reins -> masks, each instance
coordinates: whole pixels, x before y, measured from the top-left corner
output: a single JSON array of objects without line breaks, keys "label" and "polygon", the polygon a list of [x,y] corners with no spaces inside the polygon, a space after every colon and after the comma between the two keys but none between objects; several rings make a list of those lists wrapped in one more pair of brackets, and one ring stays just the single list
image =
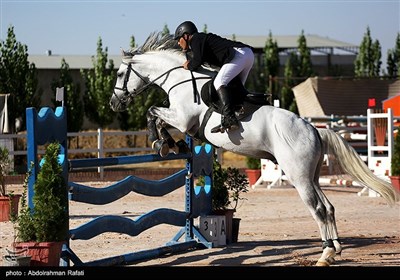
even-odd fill
[{"label": "reins", "polygon": [[212,79],[212,77],[193,77],[190,79],[184,80],[174,85],[169,89],[167,94],[169,94],[170,91],[177,86],[182,84],[188,82],[199,79]]},{"label": "reins", "polygon": [[[155,82],[164,76],[167,75],[173,71],[184,67],[182,66],[177,66],[172,68],[168,70],[151,81],[148,81],[144,76],[139,73],[133,68],[131,63],[121,62],[127,66],[127,72],[124,79],[123,87],[114,87],[114,94],[118,97],[115,93],[115,89],[124,91],[125,98],[134,97],[138,95],[144,91],[150,86],[155,84]],[[131,71],[137,75],[140,79],[146,83],[143,87],[137,90],[136,89],[132,92],[129,92],[127,86],[130,76]],[[190,79],[184,80],[174,85],[168,90],[167,94],[169,95],[170,91],[177,86],[182,84],[188,82],[192,81],[193,85],[194,95],[194,100],[196,103],[198,93],[196,85],[195,80],[200,79],[213,79],[210,77],[195,77],[191,71],[192,78]]]},{"label": "reins", "polygon": [[[146,78],[139,73],[133,68],[132,69],[131,63],[127,63],[123,62],[124,64],[128,65],[128,69],[124,82],[124,88],[120,90],[128,91],[128,95],[132,95],[135,96],[141,93],[146,90],[150,86],[155,84],[155,81],[159,80],[159,79],[177,69],[183,68],[183,66],[177,66],[172,68],[168,70],[151,81],[147,81]],[[132,71],[141,79],[146,83],[143,87],[138,90],[135,89],[132,93],[129,92],[127,88],[127,84],[129,80],[130,73],[128,72]]]}]

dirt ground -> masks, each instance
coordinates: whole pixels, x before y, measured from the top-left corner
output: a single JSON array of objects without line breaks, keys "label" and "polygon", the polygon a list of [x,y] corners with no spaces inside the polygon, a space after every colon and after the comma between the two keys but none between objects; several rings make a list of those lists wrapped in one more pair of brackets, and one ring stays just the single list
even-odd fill
[{"label": "dirt ground", "polygon": [[[133,264],[129,267],[149,267],[153,266],[172,267],[212,267],[216,266],[231,267],[313,267],[322,253],[318,227],[294,188],[289,185],[273,189],[263,187],[249,190],[244,196],[246,198],[236,211],[235,217],[241,218],[238,242],[217,248],[188,250],[180,253],[169,254]],[[343,253],[335,259],[334,267],[400,267],[400,203],[390,208],[382,198],[356,195],[362,189],[357,187],[333,186],[325,185],[322,189],[335,207],[338,231],[342,242]],[[165,246],[181,228],[162,224],[133,237],[115,233],[106,233],[89,240],[71,240],[69,248],[84,262]],[[184,211],[184,187],[163,197],[147,197],[135,193],[131,193],[119,200],[104,206],[91,205],[75,202],[70,202],[70,228],[74,228],[100,215],[119,215],[134,219],[155,208],[170,208]],[[13,238],[12,226],[11,222],[1,222],[0,252],[2,257],[0,265],[4,266],[3,257]],[[99,187],[108,186],[114,182],[88,182],[84,185]],[[19,191],[20,186],[10,186]]]}]

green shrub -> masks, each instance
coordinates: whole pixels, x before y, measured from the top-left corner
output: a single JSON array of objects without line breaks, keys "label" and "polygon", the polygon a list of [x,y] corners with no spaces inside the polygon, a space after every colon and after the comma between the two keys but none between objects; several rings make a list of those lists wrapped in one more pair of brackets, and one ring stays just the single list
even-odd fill
[{"label": "green shrub", "polygon": [[[222,210],[227,209],[230,205],[230,208],[235,209],[237,208],[239,201],[244,199],[240,195],[248,191],[249,183],[246,175],[240,173],[239,169],[230,167],[226,168],[222,168],[221,164],[214,158],[213,165],[213,177],[211,189],[212,195],[212,210]],[[204,177],[199,177],[197,184],[204,186]]]},{"label": "green shrub", "polygon": [[27,242],[32,241],[39,242],[66,241],[68,234],[68,199],[66,187],[66,183],[62,174],[63,172],[62,167],[58,160],[58,156],[60,152],[60,145],[56,142],[48,144],[45,152],[43,165],[38,173],[37,179],[34,185],[34,192],[33,201],[34,209],[30,209],[26,202],[28,177],[31,176],[30,170],[25,179],[23,194],[21,200],[21,210],[19,215],[14,221],[16,228],[17,240],[21,242]]},{"label": "green shrub", "polygon": [[246,157],[246,165],[248,168],[249,169],[261,169],[261,163],[260,159],[255,158],[251,157]]},{"label": "green shrub", "polygon": [[5,176],[8,174],[10,165],[12,162],[12,161],[9,156],[9,152],[7,148],[2,146],[0,146],[0,196],[6,196],[8,195],[6,186],[5,181]]},{"label": "green shrub", "polygon": [[400,176],[400,130],[399,130],[394,140],[393,152],[391,162],[391,175],[394,176]]}]

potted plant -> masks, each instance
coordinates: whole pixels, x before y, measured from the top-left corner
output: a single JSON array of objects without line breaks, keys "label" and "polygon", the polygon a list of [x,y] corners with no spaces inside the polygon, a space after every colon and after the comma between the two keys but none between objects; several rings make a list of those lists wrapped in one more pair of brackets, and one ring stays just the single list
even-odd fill
[{"label": "potted plant", "polygon": [[7,187],[5,181],[5,176],[9,173],[9,169],[12,162],[9,156],[9,152],[6,147],[0,146],[0,222],[6,221],[10,221],[10,215],[18,213],[19,202],[21,195],[15,194],[12,191],[10,192],[7,191]]},{"label": "potted plant", "polygon": [[[14,212],[10,214],[10,220],[13,224],[13,232],[14,232],[12,245],[13,249],[11,251],[7,249],[8,254],[3,257],[4,261],[10,266],[30,266],[31,258],[32,258],[28,253],[27,247],[21,250],[17,250],[15,245],[17,240],[17,230],[18,226],[24,226],[22,221],[19,217],[26,215],[25,211],[31,211],[26,207],[27,193],[28,182],[31,172],[31,167],[27,172],[24,181],[23,186],[23,190],[21,202],[21,210],[19,214]],[[17,224],[21,221],[21,225]]]},{"label": "potted plant", "polygon": [[33,210],[27,204],[27,184],[29,175],[25,178],[24,189],[21,201],[21,209],[19,214],[14,220],[16,240],[13,244],[14,250],[19,251],[27,247],[28,251],[28,255],[32,256],[31,263],[32,266],[59,266],[62,247],[66,241],[68,236],[68,225],[69,221],[68,214],[68,206],[67,185],[63,175],[63,170],[58,158],[60,151],[60,144],[54,141],[47,146],[41,167],[38,173],[37,179],[33,187],[34,191],[33,202]]},{"label": "potted plant", "polygon": [[[239,169],[229,167],[226,169],[227,179],[225,183],[228,187],[230,200],[229,203],[230,207],[236,212],[236,208],[238,207],[240,200],[246,199],[240,196],[242,195],[240,194],[248,192],[249,182],[247,177],[239,172]],[[232,219],[232,233],[231,242],[233,243],[237,242],[238,238],[239,230],[239,226],[241,219],[233,216]]]},{"label": "potted plant", "polygon": [[[216,215],[224,215],[226,219],[226,230],[227,244],[237,242],[239,228],[240,218],[234,218],[234,214],[239,204],[239,200],[245,200],[240,194],[248,192],[249,183],[246,175],[240,173],[239,169],[230,167],[226,168],[222,168],[221,164],[214,158],[213,165],[213,180],[211,188],[212,196],[212,213]],[[202,178],[199,178],[199,184],[202,185]]]},{"label": "potted plant", "polygon": [[249,181],[249,185],[252,186],[255,184],[260,177],[261,175],[261,160],[256,158],[250,157],[246,157],[246,163],[247,169],[245,169],[245,172],[247,176]]},{"label": "potted plant", "polygon": [[393,151],[392,155],[391,164],[391,174],[390,178],[392,183],[392,186],[398,190],[400,193],[400,135],[399,131],[398,131],[394,139]]}]

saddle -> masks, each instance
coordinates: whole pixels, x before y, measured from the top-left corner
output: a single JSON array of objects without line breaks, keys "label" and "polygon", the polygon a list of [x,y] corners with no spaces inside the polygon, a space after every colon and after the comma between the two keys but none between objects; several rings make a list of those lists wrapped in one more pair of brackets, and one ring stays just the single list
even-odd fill
[{"label": "saddle", "polygon": [[[263,93],[253,93],[248,91],[243,85],[239,78],[236,77],[226,86],[230,88],[230,92],[232,92],[232,101],[234,108],[236,117],[239,121],[244,118],[251,114],[255,111],[262,106],[269,105],[271,104],[270,99],[271,95]],[[216,90],[213,84],[214,79],[213,79],[204,84],[201,90],[201,98],[205,104],[209,107],[201,124],[198,131],[194,137],[203,141],[208,142],[204,135],[205,126],[208,120],[213,112],[222,113],[221,103],[217,95]]]},{"label": "saddle", "polygon": [[[261,106],[268,105],[272,104],[269,102],[270,94],[260,93],[253,93],[248,91],[243,85],[239,78],[236,77],[227,85],[232,93],[232,101],[236,115],[239,120],[251,114]],[[221,114],[222,110],[220,101],[217,95],[216,90],[213,84],[214,78],[205,84],[204,85],[201,90],[201,98],[203,101],[210,109],[209,109]]]}]

